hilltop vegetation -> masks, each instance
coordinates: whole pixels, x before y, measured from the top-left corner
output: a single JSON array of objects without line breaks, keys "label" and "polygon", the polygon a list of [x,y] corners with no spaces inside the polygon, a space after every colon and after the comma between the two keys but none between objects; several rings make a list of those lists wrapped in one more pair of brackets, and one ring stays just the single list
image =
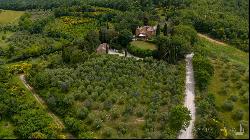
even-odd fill
[{"label": "hilltop vegetation", "polygon": [[248,44],[249,42],[249,21],[248,17],[249,5],[249,1],[247,0],[235,1],[237,0],[190,0],[187,8],[182,6],[175,12],[166,12],[167,19],[173,22],[189,24],[193,25],[197,31],[208,34],[213,37],[218,39],[227,42],[244,51],[248,52],[249,48]]},{"label": "hilltop vegetation", "polygon": [[[248,14],[249,4],[248,0],[0,0],[0,18],[0,94],[0,117],[0,138],[70,138],[66,134],[70,133],[77,138],[176,138],[180,131],[188,126],[190,119],[189,111],[183,106],[184,96],[185,70],[185,55],[194,51],[193,65],[196,88],[196,118],[194,132],[195,138],[249,138],[248,130],[249,96],[248,52],[249,27]],[[29,83],[43,100],[50,110],[54,112],[63,122],[66,128],[61,130],[50,116],[48,110],[41,107],[17,75],[24,72]],[[100,55],[95,52],[100,43],[108,43],[110,48],[144,58],[140,61],[133,58],[113,56],[106,54]],[[138,26],[157,26],[156,35],[146,41],[132,41]],[[197,33],[205,34],[230,45],[223,46],[214,44],[198,37]],[[239,130],[239,122],[247,132],[242,136],[235,136],[233,129]]]}]

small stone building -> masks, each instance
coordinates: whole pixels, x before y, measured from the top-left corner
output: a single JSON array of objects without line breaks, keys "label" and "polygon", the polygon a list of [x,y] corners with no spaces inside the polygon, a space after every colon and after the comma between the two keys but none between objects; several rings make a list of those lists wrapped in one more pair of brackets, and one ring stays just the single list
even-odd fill
[{"label": "small stone building", "polygon": [[107,43],[104,43],[100,44],[98,48],[97,47],[96,52],[100,54],[104,54],[108,52],[109,46]]}]

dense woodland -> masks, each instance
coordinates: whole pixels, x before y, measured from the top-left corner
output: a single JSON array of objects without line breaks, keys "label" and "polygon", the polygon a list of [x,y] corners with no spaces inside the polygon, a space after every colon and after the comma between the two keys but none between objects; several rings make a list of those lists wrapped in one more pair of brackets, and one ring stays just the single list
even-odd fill
[{"label": "dense woodland", "polygon": [[[115,0],[0,0],[0,14],[9,10],[24,12],[15,22],[0,24],[0,92],[5,94],[0,94],[0,119],[11,121],[14,126],[14,134],[19,138],[67,138],[66,133],[70,133],[77,138],[176,138],[181,130],[188,126],[190,118],[189,111],[183,106],[184,98],[185,72],[185,55],[191,52],[196,52],[193,61],[196,89],[197,119],[195,123],[194,133],[196,138],[235,138],[232,134],[227,135],[221,131],[223,124],[220,115],[221,110],[228,112],[232,111],[232,105],[236,97],[230,97],[221,108],[217,107],[214,94],[210,92],[209,86],[217,72],[217,66],[213,59],[219,59],[202,47],[205,43],[199,40],[198,33],[207,34],[213,38],[228,43],[239,50],[249,52],[249,17],[249,0]],[[131,42],[138,26],[157,26],[156,35],[147,41],[155,44],[157,49],[153,50],[146,50],[134,47]],[[57,115],[65,125],[65,129],[59,128],[42,107],[32,97],[18,81],[17,74],[25,73],[29,83],[47,104],[49,109]],[[128,52],[138,57],[144,58],[144,60],[137,60],[133,58],[96,54],[96,49],[100,43],[108,43],[112,49]],[[239,67],[233,75],[232,81],[238,77],[237,86],[240,90],[240,101],[249,102],[246,91],[249,87],[245,86],[249,75],[244,75],[246,68]],[[232,114],[235,122],[242,120],[244,111],[237,109]],[[221,90],[222,94],[227,93],[226,85]],[[230,79],[226,74],[221,74],[224,79]],[[228,57],[219,61],[232,61]],[[246,79],[242,81],[239,75],[243,75]],[[207,126],[212,132],[206,131]],[[0,138],[4,138],[0,132]]]}]

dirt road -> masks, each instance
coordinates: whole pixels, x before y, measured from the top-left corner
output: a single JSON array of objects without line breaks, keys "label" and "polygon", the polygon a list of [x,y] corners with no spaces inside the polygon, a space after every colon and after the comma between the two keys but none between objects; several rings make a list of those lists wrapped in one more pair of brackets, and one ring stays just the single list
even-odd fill
[{"label": "dirt road", "polygon": [[226,44],[225,43],[211,38],[206,35],[205,35],[198,33],[198,36],[206,39],[210,41],[211,42],[215,43],[226,46],[228,45]]},{"label": "dirt road", "polygon": [[190,110],[191,114],[191,119],[190,123],[188,127],[185,131],[181,130],[180,135],[179,134],[178,139],[193,139],[193,136],[192,131],[194,126],[195,116],[195,105],[194,101],[195,97],[194,88],[195,88],[194,83],[193,66],[192,65],[192,58],[194,54],[192,53],[193,54],[188,54],[186,57],[186,88],[185,92],[186,96],[185,97],[185,101],[184,105]]}]

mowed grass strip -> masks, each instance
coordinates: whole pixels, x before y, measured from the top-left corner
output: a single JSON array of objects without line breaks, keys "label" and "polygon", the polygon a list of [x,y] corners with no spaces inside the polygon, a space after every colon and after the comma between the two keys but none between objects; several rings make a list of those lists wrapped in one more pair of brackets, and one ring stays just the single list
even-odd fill
[{"label": "mowed grass strip", "polygon": [[0,24],[15,23],[17,23],[18,20],[22,15],[23,14],[25,13],[23,11],[19,11],[5,10],[0,10]]},{"label": "mowed grass strip", "polygon": [[240,64],[246,67],[250,66],[249,65],[249,54],[238,49],[232,46],[225,46],[217,44],[210,42],[207,40],[203,38],[199,38],[199,43],[198,45],[212,56],[216,56],[218,58],[227,58],[229,61]]},{"label": "mowed grass strip", "polygon": [[132,45],[139,48],[147,50],[149,49],[150,50],[156,50],[157,48],[155,44],[143,41],[132,41],[131,44]]}]

